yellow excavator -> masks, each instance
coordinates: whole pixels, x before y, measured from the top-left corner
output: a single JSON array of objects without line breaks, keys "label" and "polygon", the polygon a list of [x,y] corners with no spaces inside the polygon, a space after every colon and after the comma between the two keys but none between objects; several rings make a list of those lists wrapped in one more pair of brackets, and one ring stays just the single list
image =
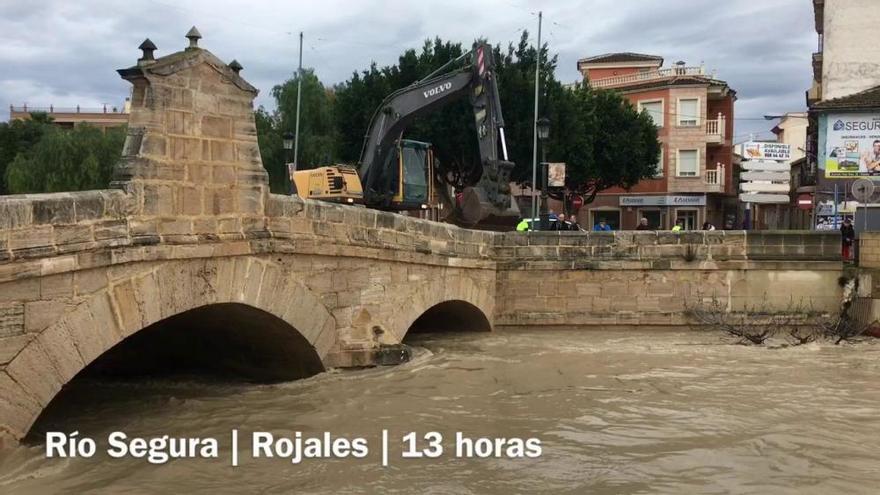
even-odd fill
[{"label": "yellow excavator", "polygon": [[[298,194],[304,197],[342,203],[362,204],[370,208],[393,211],[419,210],[433,207],[438,200],[451,206],[454,222],[465,225],[504,223],[508,224],[519,216],[519,211],[510,194],[509,181],[514,164],[508,160],[503,121],[491,46],[486,43],[476,43],[472,50],[445,65],[427,77],[389,95],[374,113],[366,137],[357,169],[342,164],[295,172],[292,178]],[[429,113],[465,95],[469,96],[473,108],[481,159],[478,165],[447,166],[435,159],[432,147],[429,143],[403,139],[404,130],[418,117]],[[464,67],[439,75],[443,70],[467,57],[470,63]]]}]

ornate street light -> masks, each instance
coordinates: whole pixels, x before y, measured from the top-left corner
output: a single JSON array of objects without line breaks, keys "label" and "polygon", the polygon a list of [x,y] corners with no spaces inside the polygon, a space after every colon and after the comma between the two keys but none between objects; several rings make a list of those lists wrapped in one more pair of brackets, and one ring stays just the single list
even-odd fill
[{"label": "ornate street light", "polygon": [[541,117],[537,122],[537,128],[538,136],[541,141],[545,140],[549,137],[550,127],[550,120],[545,117]]},{"label": "ornate street light", "polygon": [[538,137],[541,142],[542,155],[541,172],[541,181],[542,185],[541,190],[540,221],[540,230],[549,230],[548,192],[549,185],[548,180],[548,165],[546,157],[546,141],[549,137],[550,131],[550,120],[545,117],[541,117],[537,122],[537,131]]},{"label": "ornate street light", "polygon": [[296,185],[293,179],[293,174],[295,171],[295,163],[291,167],[290,152],[294,146],[295,134],[287,130],[282,136],[282,142],[284,151],[285,162],[285,166],[290,184],[290,188],[291,194],[297,195]]}]

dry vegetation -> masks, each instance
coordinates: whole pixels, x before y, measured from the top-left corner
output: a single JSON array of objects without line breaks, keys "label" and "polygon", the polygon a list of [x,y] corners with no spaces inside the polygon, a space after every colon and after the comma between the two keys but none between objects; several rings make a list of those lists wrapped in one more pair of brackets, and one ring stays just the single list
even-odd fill
[{"label": "dry vegetation", "polygon": [[719,331],[732,338],[737,343],[745,345],[761,345],[782,340],[788,345],[801,345],[820,340],[832,341],[835,345],[845,341],[852,341],[863,335],[870,326],[855,320],[852,314],[852,307],[858,291],[858,278],[841,279],[844,293],[839,312],[835,314],[819,312],[801,302],[792,301],[783,311],[770,311],[766,302],[757,307],[748,307],[741,311],[732,312],[714,295],[710,298],[698,297],[699,303],[687,307],[686,312],[693,325],[703,331]]}]

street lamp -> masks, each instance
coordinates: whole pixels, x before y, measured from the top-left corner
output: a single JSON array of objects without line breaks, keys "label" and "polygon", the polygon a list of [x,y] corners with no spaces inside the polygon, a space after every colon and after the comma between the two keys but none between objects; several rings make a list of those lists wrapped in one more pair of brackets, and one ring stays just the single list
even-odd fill
[{"label": "street lamp", "polygon": [[295,182],[293,179],[293,172],[295,172],[295,164],[291,168],[290,153],[294,145],[295,136],[292,132],[286,131],[282,136],[282,142],[284,151],[285,167],[290,184],[290,188],[291,194],[297,194]]},{"label": "street lamp", "polygon": [[541,142],[542,157],[541,170],[541,180],[542,188],[541,193],[540,220],[541,230],[549,230],[548,193],[548,166],[546,158],[546,140],[548,139],[550,131],[550,120],[544,117],[537,120],[537,131],[538,137]]}]

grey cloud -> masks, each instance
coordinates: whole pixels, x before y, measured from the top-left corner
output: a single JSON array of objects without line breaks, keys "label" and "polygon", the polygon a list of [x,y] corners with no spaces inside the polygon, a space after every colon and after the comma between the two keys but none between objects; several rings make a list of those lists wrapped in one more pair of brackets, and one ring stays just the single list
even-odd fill
[{"label": "grey cloud", "polygon": [[[314,68],[325,84],[332,85],[375,62],[381,65],[394,63],[404,48],[420,48],[424,40],[435,36],[468,44],[481,35],[500,45],[518,41],[520,29],[528,29],[534,41],[538,9],[546,14],[543,36],[559,59],[557,75],[563,81],[577,80],[576,59],[609,51],[638,51],[663,55],[669,64],[681,59],[693,64],[704,62],[738,91],[737,117],[760,117],[763,113],[802,110],[811,75],[810,54],[815,48],[811,3],[800,0],[729,0],[723,3],[707,0],[581,0],[546,2],[515,0],[448,0],[444,2],[312,0],[293,2],[260,2],[197,0],[184,3],[171,0],[148,0],[139,2],[42,0],[25,2],[0,0],[0,104],[95,106],[121,101],[128,94],[128,84],[118,78],[114,70],[133,64],[140,53],[136,48],[146,36],[157,44],[160,55],[181,49],[187,41],[182,37],[191,25],[197,25],[204,36],[201,44],[224,60],[238,59],[245,67],[243,75],[261,90],[257,103],[272,107],[270,89],[294,73],[297,60],[297,34],[305,31],[304,65]],[[771,122],[737,121],[737,134],[769,129]]]}]

